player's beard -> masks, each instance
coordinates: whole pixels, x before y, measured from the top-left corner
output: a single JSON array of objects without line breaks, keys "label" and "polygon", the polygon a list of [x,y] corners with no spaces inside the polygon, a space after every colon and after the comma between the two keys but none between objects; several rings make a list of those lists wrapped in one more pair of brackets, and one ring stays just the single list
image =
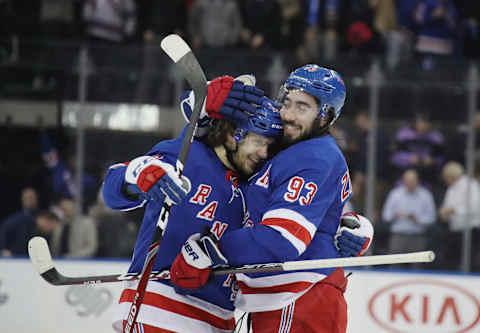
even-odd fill
[{"label": "player's beard", "polygon": [[[295,138],[292,138],[284,135],[281,139],[276,150],[277,151],[285,149],[299,142],[322,136],[326,133],[326,128],[321,126],[321,119],[316,118],[313,122],[309,130],[305,131]],[[289,124],[289,122],[284,122],[284,126]],[[290,123],[292,126],[296,124]]]}]

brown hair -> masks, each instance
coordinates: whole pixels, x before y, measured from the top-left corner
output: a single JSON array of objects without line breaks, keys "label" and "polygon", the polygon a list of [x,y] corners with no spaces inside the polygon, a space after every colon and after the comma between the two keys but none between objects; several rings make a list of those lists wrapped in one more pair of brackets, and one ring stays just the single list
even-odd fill
[{"label": "brown hair", "polygon": [[233,135],[235,131],[236,127],[233,123],[225,119],[219,119],[214,122],[212,127],[209,131],[204,141],[206,144],[212,148],[222,145],[227,141],[227,134]]}]

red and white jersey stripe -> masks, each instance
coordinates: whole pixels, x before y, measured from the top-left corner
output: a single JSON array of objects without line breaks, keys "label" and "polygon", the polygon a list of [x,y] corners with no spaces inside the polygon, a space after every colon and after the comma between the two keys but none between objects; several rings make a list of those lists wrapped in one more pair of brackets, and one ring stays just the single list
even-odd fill
[{"label": "red and white jersey stripe", "polygon": [[261,224],[266,225],[276,230],[294,246],[297,250],[299,255],[303,253],[315,234],[317,227],[301,214],[291,209],[282,208],[268,211],[263,215]]},{"label": "red and white jersey stripe", "polygon": [[[172,287],[159,283],[148,283],[146,293],[136,321],[152,326],[176,332],[193,333],[200,332],[223,333],[232,332],[235,327],[234,312],[227,309],[224,309],[218,306],[194,297],[177,294]],[[122,332],[122,321],[127,319],[130,308],[138,283],[130,281],[125,283],[125,287],[122,293],[115,313],[113,325],[114,329],[118,332]]]},{"label": "red and white jersey stripe", "polygon": [[293,272],[290,273],[258,277],[253,278],[243,274],[237,274],[236,276],[240,289],[235,300],[235,307],[240,310],[247,312],[270,311],[280,309],[293,302],[308,291],[314,284],[326,277],[326,275],[314,272]]}]

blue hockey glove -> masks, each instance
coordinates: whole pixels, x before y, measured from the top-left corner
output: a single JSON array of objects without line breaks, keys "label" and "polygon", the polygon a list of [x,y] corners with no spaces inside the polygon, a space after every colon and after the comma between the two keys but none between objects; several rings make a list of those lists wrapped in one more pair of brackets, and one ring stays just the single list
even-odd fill
[{"label": "blue hockey glove", "polygon": [[131,161],[128,165],[125,175],[125,180],[128,185],[129,192],[143,193],[142,199],[153,200],[160,202],[167,200],[171,204],[177,204],[184,199],[190,190],[191,186],[188,178],[184,176],[180,178],[173,166],[160,160],[153,156],[141,156]]},{"label": "blue hockey glove", "polygon": [[370,221],[365,217],[352,212],[349,212],[342,215],[340,222],[339,228],[335,236],[335,245],[337,249],[342,257],[354,257],[363,255],[368,249],[373,238],[373,227]]},{"label": "blue hockey glove", "polygon": [[211,233],[202,236],[198,233],[190,236],[184,244],[180,252],[175,259],[170,269],[171,277],[171,281],[175,284],[177,292],[186,293],[190,290],[194,290],[203,287],[207,282],[210,276],[212,268],[226,266],[228,262],[219,249],[217,240]]},{"label": "blue hockey glove", "polygon": [[224,117],[231,120],[244,120],[248,118],[248,113],[255,113],[255,104],[257,105],[261,104],[262,97],[264,96],[264,92],[254,86],[246,84],[240,80],[236,80],[232,77],[228,76],[221,76],[223,77],[216,78],[209,83],[206,104],[205,108],[210,118],[221,119]]}]

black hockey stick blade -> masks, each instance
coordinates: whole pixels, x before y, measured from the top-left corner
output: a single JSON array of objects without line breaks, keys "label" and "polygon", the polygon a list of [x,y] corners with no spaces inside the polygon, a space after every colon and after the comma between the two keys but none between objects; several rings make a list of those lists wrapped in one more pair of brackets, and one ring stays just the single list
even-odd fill
[{"label": "black hockey stick blade", "polygon": [[[114,274],[106,275],[85,276],[73,277],[63,275],[57,270],[53,262],[47,241],[43,238],[38,236],[30,239],[28,245],[28,250],[30,259],[38,272],[46,282],[56,286],[69,285],[75,285],[80,284],[84,285],[135,280],[140,279],[141,275],[137,273]],[[169,271],[153,271],[150,275],[150,279],[162,279],[169,278]]]},{"label": "black hockey stick blade", "polygon": [[195,96],[195,104],[190,119],[190,121],[184,137],[189,139],[183,141],[177,160],[177,167],[182,173],[184,164],[185,164],[197,124],[204,103],[207,95],[207,81],[204,73],[194,54],[186,42],[179,36],[175,34],[172,34],[165,37],[161,42],[161,47],[164,51],[175,63],[182,70],[184,78],[186,79],[194,92]]}]

